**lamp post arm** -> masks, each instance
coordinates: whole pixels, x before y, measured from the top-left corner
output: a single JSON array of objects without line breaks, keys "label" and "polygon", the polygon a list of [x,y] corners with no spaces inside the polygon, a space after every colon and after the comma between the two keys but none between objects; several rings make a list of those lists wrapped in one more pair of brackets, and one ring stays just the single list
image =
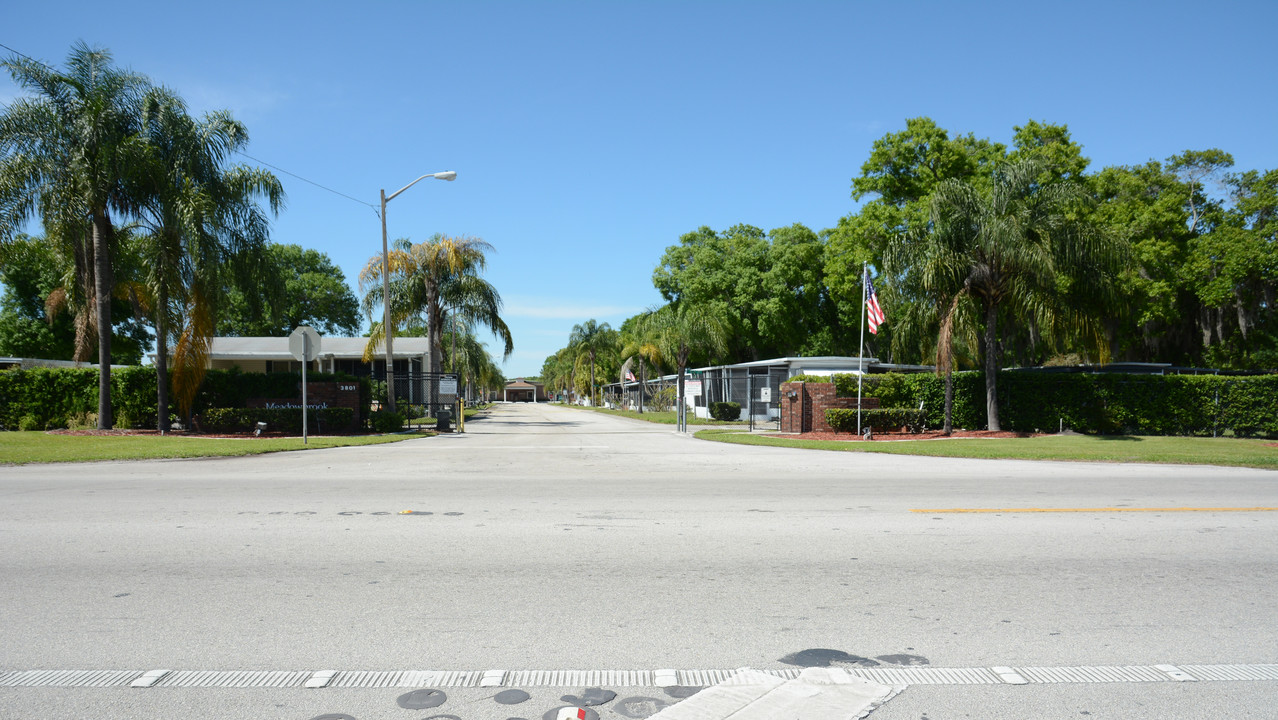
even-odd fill
[{"label": "lamp post arm", "polygon": [[403,192],[421,180],[428,178],[436,178],[444,180],[451,181],[455,179],[456,175],[455,171],[447,171],[443,172],[433,173],[423,175],[419,177],[385,198],[384,202],[390,201]]}]

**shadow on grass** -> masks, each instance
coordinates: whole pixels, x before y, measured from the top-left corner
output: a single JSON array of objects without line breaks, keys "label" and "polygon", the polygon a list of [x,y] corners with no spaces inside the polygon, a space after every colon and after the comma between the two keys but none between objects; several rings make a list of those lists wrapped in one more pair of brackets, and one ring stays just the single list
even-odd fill
[{"label": "shadow on grass", "polygon": [[1125,435],[1095,435],[1094,437],[1104,441],[1120,441],[1143,442],[1143,438],[1135,436]]}]

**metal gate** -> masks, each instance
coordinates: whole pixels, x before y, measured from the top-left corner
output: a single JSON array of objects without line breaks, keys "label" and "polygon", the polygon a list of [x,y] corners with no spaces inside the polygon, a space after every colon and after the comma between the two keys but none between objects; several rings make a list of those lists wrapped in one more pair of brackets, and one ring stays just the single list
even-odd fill
[{"label": "metal gate", "polygon": [[[438,418],[441,410],[455,411],[455,405],[459,391],[458,375],[453,373],[410,372],[406,373],[396,372],[394,376],[396,408],[398,412],[410,418],[425,417]],[[379,380],[385,381],[384,373]]]},{"label": "metal gate", "polygon": [[702,395],[696,398],[696,404],[708,415],[711,404],[719,402],[736,402],[741,408],[740,420],[749,421],[751,429],[780,429],[781,398],[780,386],[788,377],[788,368],[775,366],[714,368],[700,373],[694,373],[694,377],[702,381]]}]

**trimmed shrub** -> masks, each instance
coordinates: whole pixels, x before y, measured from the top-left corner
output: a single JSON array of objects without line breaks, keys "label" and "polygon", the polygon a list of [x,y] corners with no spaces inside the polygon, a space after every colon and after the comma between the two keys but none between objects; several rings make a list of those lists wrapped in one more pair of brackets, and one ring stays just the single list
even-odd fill
[{"label": "trimmed shrub", "polygon": [[[909,432],[922,432],[926,422],[925,414],[917,409],[905,408],[881,408],[861,410],[861,428],[870,427],[876,432],[899,432],[903,427]],[[826,422],[837,432],[848,432],[855,433],[857,429],[857,410],[853,408],[831,408],[825,410]]]},{"label": "trimmed shrub", "polygon": [[736,421],[740,419],[741,407],[739,403],[735,402],[714,402],[710,404],[709,411],[712,418],[719,421]]},{"label": "trimmed shrub", "polygon": [[369,419],[369,424],[372,430],[379,433],[390,433],[402,431],[405,421],[404,416],[397,412],[392,412],[388,410],[380,410],[373,413]]},{"label": "trimmed shrub", "polygon": [[[220,432],[250,432],[256,429],[256,423],[265,422],[269,431],[301,434],[302,428],[302,411],[297,409],[239,408],[208,408],[200,417],[200,425],[205,431]],[[348,408],[311,409],[308,414],[308,432],[350,431],[354,418],[354,411]]]}]

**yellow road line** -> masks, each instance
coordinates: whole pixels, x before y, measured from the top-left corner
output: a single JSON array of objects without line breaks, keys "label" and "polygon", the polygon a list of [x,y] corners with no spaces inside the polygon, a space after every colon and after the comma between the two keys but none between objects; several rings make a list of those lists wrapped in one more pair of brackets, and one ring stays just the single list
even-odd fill
[{"label": "yellow road line", "polygon": [[943,513],[1090,513],[1113,512],[1277,512],[1278,507],[1163,507],[1159,508],[1107,507],[1098,508],[958,508],[936,509],[911,509],[909,512],[938,514]]}]

